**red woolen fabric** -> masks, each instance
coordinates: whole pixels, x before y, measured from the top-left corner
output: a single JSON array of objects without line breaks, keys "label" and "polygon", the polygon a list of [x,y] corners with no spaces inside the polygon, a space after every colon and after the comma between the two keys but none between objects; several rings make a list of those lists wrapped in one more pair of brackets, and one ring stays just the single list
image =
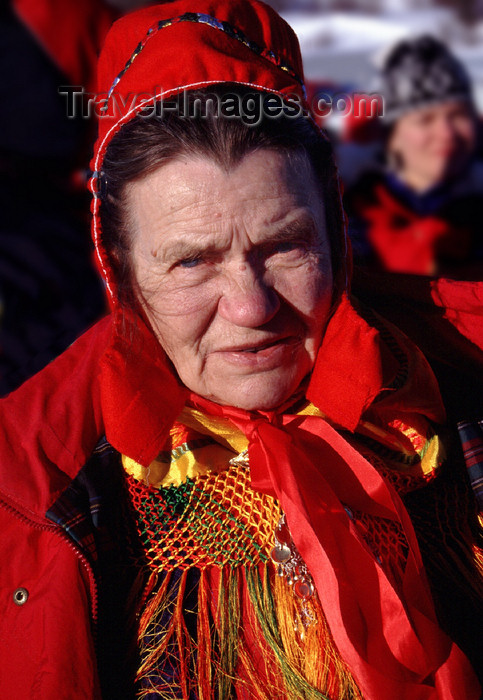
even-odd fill
[{"label": "red woolen fabric", "polygon": [[123,454],[146,466],[157,456],[173,422],[182,409],[187,393],[175,376],[168,360],[154,335],[142,320],[124,313],[119,319],[111,342],[100,363],[101,374],[100,395],[105,435],[110,443]]},{"label": "red woolen fabric", "polygon": [[445,278],[441,278],[431,281],[431,296],[437,307],[444,309],[444,317],[466,338],[483,351],[483,281],[462,281]]},{"label": "red woolen fabric", "polygon": [[104,430],[100,399],[99,372],[99,360],[110,340],[112,332],[112,322],[108,317],[97,324],[74,343],[70,348],[14,392],[0,401],[0,456],[2,465],[9,465],[0,469],[0,491],[17,502],[24,505],[41,518],[86,462]]},{"label": "red woolen fabric", "polygon": [[124,68],[141,41],[146,40],[145,46],[121,78],[107,104],[108,110],[106,116],[100,118],[97,152],[102,151],[105,137],[115,124],[116,130],[142,106],[151,103],[156,94],[167,96],[177,90],[194,89],[216,83],[230,82],[249,85],[255,88],[304,98],[300,83],[265,57],[259,56],[247,46],[224,32],[209,25],[189,22],[173,23],[148,39],[147,34],[160,20],[176,18],[188,12],[204,13],[241,30],[250,41],[267,48],[290,65],[298,76],[303,80],[303,69],[298,42],[292,30],[269,6],[255,2],[211,0],[200,0],[195,3],[179,1],[148,7],[116,22],[108,36],[99,61],[98,76],[98,93],[107,94],[115,79]]},{"label": "red woolen fabric", "polygon": [[[35,697],[47,700],[57,698],[101,700],[91,620],[94,591],[86,568],[79,557],[75,555],[72,543],[60,537],[57,531],[47,531],[44,519],[34,522],[31,511],[22,511],[26,519],[11,514],[7,508],[2,494],[0,509],[1,555],[2,566],[0,608],[2,631],[0,635],[0,698],[7,700],[26,700]],[[26,604],[19,606],[13,602],[13,596],[18,587],[26,588],[29,596]]]},{"label": "red woolen fabric", "polygon": [[31,32],[52,60],[65,75],[70,84],[83,87],[88,92],[95,90],[95,79],[98,56],[105,37],[114,20],[118,18],[118,13],[101,0],[13,0],[12,5],[18,16]]}]

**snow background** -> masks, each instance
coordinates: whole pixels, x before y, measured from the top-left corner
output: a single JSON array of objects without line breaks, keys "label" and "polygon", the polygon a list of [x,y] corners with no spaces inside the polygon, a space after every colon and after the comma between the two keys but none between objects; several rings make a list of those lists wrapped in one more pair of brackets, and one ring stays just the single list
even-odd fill
[{"label": "snow background", "polygon": [[376,90],[375,77],[378,63],[393,44],[404,38],[411,38],[428,33],[446,42],[450,48],[465,64],[474,84],[475,98],[479,111],[483,115],[483,0],[462,0],[458,3],[449,1],[436,3],[429,0],[369,0],[365,2],[354,0],[268,0],[292,26],[298,35],[304,60],[306,80],[319,83],[334,83],[347,93],[351,90],[369,92]]}]

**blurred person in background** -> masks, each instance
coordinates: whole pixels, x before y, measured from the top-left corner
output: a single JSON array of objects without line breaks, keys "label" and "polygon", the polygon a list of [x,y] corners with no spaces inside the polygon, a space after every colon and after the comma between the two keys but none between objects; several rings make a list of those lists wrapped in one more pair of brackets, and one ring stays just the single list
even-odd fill
[{"label": "blurred person in background", "polygon": [[95,130],[91,118],[67,118],[67,96],[59,93],[60,86],[77,86],[89,93],[94,93],[97,57],[107,31],[121,13],[146,2],[138,0],[12,0],[1,5],[0,15],[0,203],[2,214],[0,229],[0,396],[10,392],[60,353],[105,311],[104,290],[92,263],[92,250],[88,234],[89,224],[86,179]]},{"label": "blurred person in background", "polygon": [[[483,163],[477,159],[478,119],[469,78],[463,66],[441,42],[429,35],[398,43],[388,55],[381,71],[381,91],[384,97],[384,118],[381,123],[383,154],[380,165],[372,165],[353,183],[346,182],[345,205],[349,218],[349,231],[354,254],[355,268],[353,290],[355,294],[405,331],[425,352],[438,378],[450,417],[455,421],[480,420],[483,415],[483,236]],[[348,170],[349,163],[344,163],[343,172]]]},{"label": "blurred person in background", "polygon": [[355,257],[392,272],[431,275],[451,274],[460,278],[475,274],[472,264],[477,259],[483,262],[483,163],[476,159],[478,121],[469,78],[463,66],[441,42],[429,35],[414,40],[401,42],[390,52],[382,69],[381,90],[384,100],[383,138],[384,144],[384,162],[382,166],[368,169],[347,192],[346,202],[351,218],[350,230]]},{"label": "blurred person in background", "polygon": [[99,0],[78,3],[50,0],[13,0],[0,9],[0,96],[2,104],[0,119],[0,198],[2,213],[0,236],[0,295],[3,305],[0,321],[0,395],[9,392],[55,357],[103,313],[105,307],[102,288],[92,264],[92,247],[88,244],[85,184],[79,174],[88,164],[91,126],[87,119],[68,119],[65,99],[58,92],[59,86],[76,85],[92,90],[98,50],[110,25],[117,15]]}]

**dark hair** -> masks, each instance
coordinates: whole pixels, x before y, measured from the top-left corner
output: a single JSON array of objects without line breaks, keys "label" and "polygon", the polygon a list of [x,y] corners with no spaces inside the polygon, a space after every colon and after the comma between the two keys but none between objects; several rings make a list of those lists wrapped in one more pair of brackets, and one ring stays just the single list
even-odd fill
[{"label": "dark hair", "polygon": [[[254,125],[239,118],[219,116],[210,106],[210,100],[227,94],[227,85],[212,90],[178,95],[169,111],[152,108],[132,119],[114,136],[108,147],[103,161],[102,170],[100,217],[103,243],[116,279],[120,305],[131,306],[137,304],[130,260],[130,235],[124,193],[126,185],[143,177],[180,155],[195,154],[206,156],[227,169],[234,166],[250,153],[260,149],[278,149],[296,157],[302,153],[307,154],[320,186],[326,210],[326,224],[331,247],[331,257],[334,280],[334,299],[339,297],[345,286],[344,222],[341,206],[338,179],[331,145],[310,120],[302,115],[294,117],[289,114],[262,118]],[[237,86],[229,90],[245,100],[249,95],[258,100],[261,94],[246,91]],[[186,110],[187,100],[189,105],[197,105],[197,116],[187,118],[181,115]]]}]

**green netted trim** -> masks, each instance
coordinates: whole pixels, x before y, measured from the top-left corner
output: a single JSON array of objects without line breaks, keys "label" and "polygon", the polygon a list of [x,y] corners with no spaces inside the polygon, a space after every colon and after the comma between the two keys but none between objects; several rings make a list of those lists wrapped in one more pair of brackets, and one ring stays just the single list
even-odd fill
[{"label": "green netted trim", "polygon": [[273,533],[281,511],[272,497],[252,491],[247,468],[239,465],[218,474],[201,475],[178,486],[154,488],[127,475],[127,482],[133,506],[140,541],[150,567],[159,570],[170,570],[195,566],[201,569],[211,566],[222,567],[226,566],[255,565],[269,561],[269,552],[273,545]]},{"label": "green netted trim", "polygon": [[142,506],[146,507],[146,502],[149,502],[153,512],[157,512],[159,506],[162,508],[164,501],[165,509],[165,513],[171,518],[181,516],[188,505],[191,493],[194,487],[194,481],[187,477],[185,482],[178,486],[171,486],[160,489],[160,498],[156,498],[152,491],[149,496],[144,501]]}]

